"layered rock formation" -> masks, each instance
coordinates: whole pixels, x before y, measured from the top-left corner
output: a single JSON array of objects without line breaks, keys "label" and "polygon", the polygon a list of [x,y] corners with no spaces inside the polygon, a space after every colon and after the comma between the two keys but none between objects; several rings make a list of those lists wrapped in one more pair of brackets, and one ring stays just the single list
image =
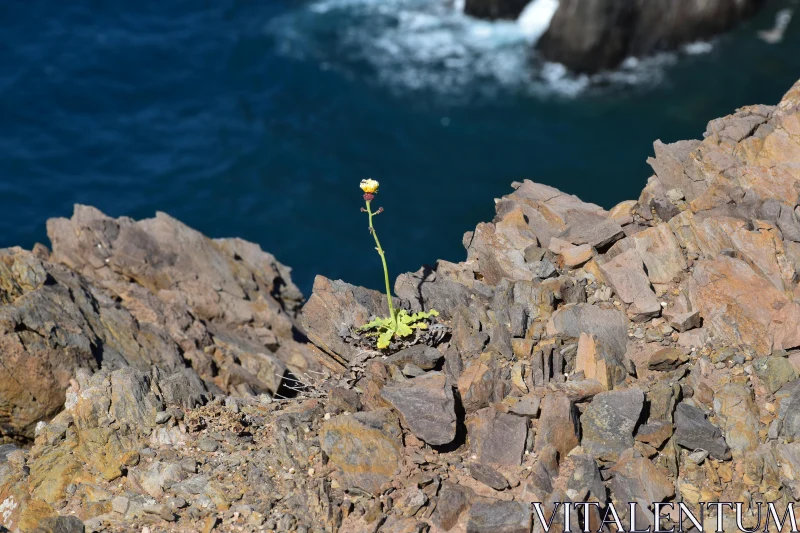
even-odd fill
[{"label": "layered rock formation", "polygon": [[[627,502],[681,501],[695,509],[699,501],[776,502],[780,509],[800,496],[800,298],[797,272],[800,264],[800,82],[775,106],[752,106],[710,123],[703,140],[655,145],[654,174],[639,197],[608,210],[527,180],[496,203],[497,217],[464,236],[468,259],[398,276],[395,287],[398,307],[440,310],[440,323],[399,350],[376,352],[352,329],[387,309],[380,293],[319,277],[304,307],[286,269],[268,255],[242,241],[210,241],[163,214],[149,221],[113,220],[90,208],[78,208],[73,218],[49,223],[53,251],[4,250],[0,263],[5,377],[0,388],[4,433],[19,442],[0,446],[0,521],[10,531],[335,531],[398,533],[447,532],[528,532],[542,530],[530,502],[613,502],[627,526]],[[571,519],[599,524],[602,516],[591,506]],[[300,393],[282,400],[276,374]],[[755,528],[759,516],[746,508],[741,525]],[[643,512],[638,527],[653,526],[653,515]],[[705,528],[716,530],[716,514],[705,514]],[[724,527],[737,528],[735,513],[727,513]],[[678,517],[673,514],[660,522],[668,530]]]}]

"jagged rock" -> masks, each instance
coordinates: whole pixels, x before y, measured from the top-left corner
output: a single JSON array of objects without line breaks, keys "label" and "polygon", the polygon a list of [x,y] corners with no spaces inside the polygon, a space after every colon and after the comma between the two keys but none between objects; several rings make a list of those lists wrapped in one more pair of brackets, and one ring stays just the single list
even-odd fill
[{"label": "jagged rock", "polygon": [[490,407],[480,410],[467,420],[468,433],[473,452],[477,455],[479,461],[486,464],[504,466],[519,466],[521,462],[526,443],[528,422],[526,418],[499,412]]},{"label": "jagged rock", "polygon": [[653,283],[663,284],[672,282],[687,266],[685,259],[681,251],[677,240],[667,224],[661,224],[640,232],[631,237],[635,247],[646,267],[649,280]]},{"label": "jagged rock", "polygon": [[567,483],[567,489],[575,492],[579,495],[580,501],[591,501],[587,498],[595,498],[599,501],[604,501],[606,498],[606,489],[603,482],[603,479],[597,464],[592,457],[585,455],[574,455],[570,457],[574,465],[574,469]]},{"label": "jagged rock", "polygon": [[476,480],[498,491],[502,491],[509,487],[508,480],[501,474],[489,466],[480,463],[470,464],[469,469],[470,475]]},{"label": "jagged rock", "polygon": [[434,370],[443,359],[442,353],[434,348],[424,345],[416,345],[400,351],[387,358],[386,362],[394,364],[401,367],[406,364],[411,363],[424,370]]},{"label": "jagged rock", "polygon": [[681,44],[705,38],[728,29],[753,13],[760,4],[754,0],[739,2],[731,0],[716,0],[709,2],[637,2],[633,0],[561,0],[546,32],[536,45],[547,60],[561,63],[576,71],[590,73],[616,67],[628,56],[638,57],[667,49],[674,49]]},{"label": "jagged rock", "polygon": [[757,359],[753,362],[753,367],[757,375],[763,384],[770,393],[775,393],[784,385],[789,382],[795,380],[798,376],[790,362],[786,357],[776,356],[770,356]]},{"label": "jagged rock", "polygon": [[759,420],[758,411],[753,400],[753,393],[746,385],[734,383],[728,383],[715,393],[714,400],[714,408],[720,421],[720,425],[726,442],[730,449],[732,456],[736,459],[757,448],[760,442],[758,434],[759,426]]},{"label": "jagged rock", "polygon": [[800,305],[790,300],[772,284],[756,273],[747,263],[730,257],[721,256],[713,260],[703,261],[696,265],[693,276],[689,284],[689,294],[693,308],[699,310],[705,327],[709,329],[718,343],[726,345],[748,345],[753,347],[759,355],[768,355],[775,349],[788,349],[800,345],[800,330],[788,325],[800,323]]},{"label": "jagged rock", "polygon": [[467,510],[471,502],[473,495],[471,489],[448,482],[444,482],[438,497],[435,510],[431,518],[432,521],[436,526],[445,531],[450,531],[457,523],[462,514]]},{"label": "jagged rock", "polygon": [[476,362],[464,370],[459,377],[457,385],[462,405],[467,413],[471,413],[488,406],[494,390],[494,372],[484,362]]},{"label": "jagged rock", "polygon": [[373,316],[388,316],[389,312],[385,295],[379,292],[351,285],[339,280],[330,280],[318,275],[313,284],[312,294],[307,303],[303,306],[301,320],[310,340],[319,347],[342,362],[350,362],[361,350],[353,344],[345,342],[344,338],[351,328],[358,328],[368,323]]},{"label": "jagged rock", "polygon": [[685,403],[679,403],[675,412],[675,442],[680,445],[691,450],[702,449],[708,451],[713,458],[720,460],[726,460],[731,457],[730,450],[722,434],[721,430],[709,422],[702,411]]},{"label": "jagged rock", "polygon": [[553,315],[547,325],[547,334],[578,338],[584,333],[594,336],[597,340],[610,349],[615,356],[619,358],[623,357],[627,350],[628,334],[627,326],[628,322],[624,313],[614,309],[603,309],[597,306],[586,304],[561,306]]},{"label": "jagged rock", "polygon": [[386,411],[371,411],[371,412],[337,416],[324,424],[320,437],[322,449],[329,457],[331,462],[340,469],[345,486],[352,487],[377,495],[393,478],[399,470],[402,456],[401,433],[396,423]]},{"label": "jagged rock", "polygon": [[469,306],[471,297],[473,293],[471,289],[475,274],[462,265],[457,265],[441,260],[436,263],[435,268],[422,267],[418,272],[401,274],[396,280],[394,289],[396,294],[401,300],[408,301],[413,311],[436,309],[442,318],[452,318],[454,312],[460,305]]},{"label": "jagged rock", "polygon": [[563,394],[548,394],[543,399],[541,405],[541,415],[538,422],[534,448],[537,452],[549,445],[553,446],[561,456],[565,456],[579,444],[578,426],[578,413],[572,401]]},{"label": "jagged rock", "polygon": [[633,432],[643,407],[644,395],[640,389],[628,389],[605,392],[595,396],[581,417],[582,437],[581,445],[594,457],[606,461],[616,461],[623,451],[633,446],[634,441]]},{"label": "jagged rock", "polygon": [[594,248],[604,248],[623,237],[624,233],[617,222],[607,217],[605,213],[590,212],[576,210],[567,212],[567,230],[558,237],[575,245],[588,245]]},{"label": "jagged rock", "polygon": [[593,257],[594,253],[592,247],[588,244],[582,244],[577,246],[571,246],[565,249],[560,252],[561,260],[564,266],[570,268],[577,267],[587,262]]},{"label": "jagged rock", "polygon": [[660,304],[651,288],[650,283],[644,271],[642,260],[635,249],[629,249],[605,263],[600,263],[600,269],[606,279],[623,302],[630,305],[629,314],[638,322],[658,315],[661,310]]},{"label": "jagged rock", "polygon": [[663,472],[659,469],[648,459],[640,455],[632,448],[622,453],[618,461],[609,471],[613,476],[610,482],[610,487],[615,501],[624,506],[631,502],[662,502],[675,495],[675,486]]},{"label": "jagged rock", "polygon": [[454,408],[455,403],[452,387],[445,375],[438,373],[429,373],[399,384],[384,387],[381,392],[381,396],[400,412],[404,422],[415,436],[427,443],[433,445],[443,445],[452,442],[456,434],[456,416]]},{"label": "jagged rock", "polygon": [[532,516],[528,505],[520,502],[497,501],[489,503],[480,502],[474,504],[470,510],[469,519],[467,526],[467,533],[529,533],[532,525]]},{"label": "jagged rock", "polygon": [[679,366],[687,362],[689,359],[686,353],[681,350],[674,348],[664,348],[653,353],[648,360],[648,367],[650,370],[667,371],[674,370]]},{"label": "jagged rock", "polygon": [[527,501],[544,501],[553,491],[553,482],[559,473],[558,452],[552,445],[548,445],[538,452],[536,460],[532,468],[530,477],[523,487],[523,495]]},{"label": "jagged rock", "polygon": [[639,427],[635,437],[635,441],[643,442],[659,449],[673,434],[673,427],[672,423],[664,420],[654,420]]},{"label": "jagged rock", "polygon": [[604,390],[609,390],[624,382],[629,372],[624,357],[620,358],[613,350],[593,336],[582,333],[579,339],[577,354],[575,362],[575,371],[584,373],[586,379],[598,381]]}]

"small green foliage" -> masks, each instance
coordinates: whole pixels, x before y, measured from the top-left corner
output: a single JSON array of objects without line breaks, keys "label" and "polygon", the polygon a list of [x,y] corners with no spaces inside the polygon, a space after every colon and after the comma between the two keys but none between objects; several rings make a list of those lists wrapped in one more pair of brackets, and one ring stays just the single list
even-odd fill
[{"label": "small green foliage", "polygon": [[394,317],[377,318],[358,329],[362,331],[377,330],[367,335],[374,336],[378,336],[377,349],[383,349],[388,347],[394,337],[402,338],[413,334],[415,329],[421,330],[429,328],[426,319],[440,315],[434,308],[427,312],[418,312],[411,315],[404,309],[397,310]]}]

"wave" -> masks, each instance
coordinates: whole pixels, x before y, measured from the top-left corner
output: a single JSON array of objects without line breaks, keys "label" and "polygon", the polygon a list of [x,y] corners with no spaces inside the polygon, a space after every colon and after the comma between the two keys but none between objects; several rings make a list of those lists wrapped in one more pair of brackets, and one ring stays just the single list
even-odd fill
[{"label": "wave", "polygon": [[[546,30],[558,6],[558,0],[532,0],[517,21],[485,21],[466,16],[463,12],[463,0],[316,0],[270,21],[264,30],[274,38],[279,51],[289,56],[317,61],[323,68],[336,70],[346,76],[365,78],[400,94],[423,91],[445,96],[452,102],[479,97],[495,98],[505,94],[526,94],[542,97],[555,96],[573,98],[591,89],[601,90],[610,84],[641,85],[658,83],[662,79],[664,66],[674,63],[675,54],[665,54],[641,60],[628,60],[616,71],[587,76],[574,75],[561,65],[544,62],[534,53],[534,44]],[[688,52],[698,53],[703,44]]]}]

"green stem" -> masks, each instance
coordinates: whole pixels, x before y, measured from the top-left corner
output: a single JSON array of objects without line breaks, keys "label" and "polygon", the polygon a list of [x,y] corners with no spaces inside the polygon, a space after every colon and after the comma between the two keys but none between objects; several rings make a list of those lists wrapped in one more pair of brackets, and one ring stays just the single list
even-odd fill
[{"label": "green stem", "polygon": [[390,287],[388,268],[386,263],[384,251],[381,246],[373,225],[373,218],[374,214],[371,210],[371,202],[366,200],[367,211],[369,218],[369,223],[370,231],[373,236],[377,246],[377,250],[381,258],[383,266],[386,289],[388,306],[389,308],[391,322],[394,330],[397,331],[397,318],[394,311]]}]

